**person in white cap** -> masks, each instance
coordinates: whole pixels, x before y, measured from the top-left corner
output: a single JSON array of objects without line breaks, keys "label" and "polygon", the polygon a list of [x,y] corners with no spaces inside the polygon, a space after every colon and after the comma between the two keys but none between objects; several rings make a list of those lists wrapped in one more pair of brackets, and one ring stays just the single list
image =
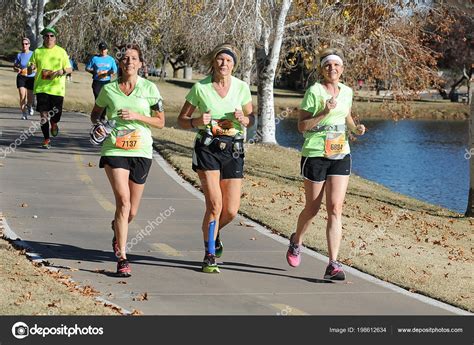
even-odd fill
[{"label": "person in white cap", "polygon": [[326,231],[329,261],[323,279],[338,280],[345,280],[345,274],[337,258],[342,236],[342,210],[351,170],[351,158],[347,131],[361,136],[366,132],[363,124],[356,125],[351,115],[351,111],[353,94],[352,89],[339,81],[344,70],[343,53],[338,49],[326,49],[320,54],[319,68],[322,81],[311,86],[306,92],[300,107],[298,130],[303,133],[305,140],[302,148],[301,173],[304,178],[304,182],[306,201],[304,209],[300,213],[295,233],[290,236],[290,243],[286,256],[288,264],[293,267],[297,267],[301,262],[301,247],[304,235],[320,208],[324,193],[326,191],[327,224]]}]

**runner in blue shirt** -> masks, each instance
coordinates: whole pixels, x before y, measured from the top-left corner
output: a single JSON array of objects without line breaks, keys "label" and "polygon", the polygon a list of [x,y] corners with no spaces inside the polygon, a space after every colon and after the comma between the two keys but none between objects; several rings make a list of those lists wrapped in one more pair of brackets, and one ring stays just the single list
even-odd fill
[{"label": "runner in blue shirt", "polygon": [[26,37],[22,39],[22,51],[18,53],[14,62],[14,69],[17,74],[16,84],[19,92],[20,106],[22,113],[22,119],[27,120],[28,115],[32,116],[34,112],[32,105],[34,96],[33,92],[35,71],[28,75],[27,66],[33,52],[29,50],[30,46],[30,40]]},{"label": "runner in blue shirt", "polygon": [[92,87],[95,100],[98,96],[102,87],[110,82],[113,76],[117,74],[117,66],[114,58],[108,55],[108,46],[103,42],[99,44],[99,54],[92,57],[89,62],[86,66],[85,70],[93,75],[93,80]]}]

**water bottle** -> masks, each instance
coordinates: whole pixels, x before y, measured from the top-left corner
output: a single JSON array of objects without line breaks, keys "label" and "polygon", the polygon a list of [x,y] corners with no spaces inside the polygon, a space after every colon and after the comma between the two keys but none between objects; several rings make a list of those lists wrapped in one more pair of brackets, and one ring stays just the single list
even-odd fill
[{"label": "water bottle", "polygon": [[116,121],[114,120],[108,120],[104,123],[104,127],[105,131],[107,134],[106,136],[110,135],[110,134],[115,127]]},{"label": "water bottle", "polygon": [[211,129],[209,126],[206,126],[205,134],[202,136],[204,136],[203,141],[202,140],[203,145],[208,146],[212,143],[213,137]]},{"label": "water bottle", "polygon": [[[106,122],[101,121],[92,126],[91,130],[90,131],[90,142],[95,145],[101,145],[103,141],[107,138],[115,127],[115,120],[112,120],[108,121],[104,121]],[[107,134],[103,135],[98,133],[98,129],[102,129]]]}]

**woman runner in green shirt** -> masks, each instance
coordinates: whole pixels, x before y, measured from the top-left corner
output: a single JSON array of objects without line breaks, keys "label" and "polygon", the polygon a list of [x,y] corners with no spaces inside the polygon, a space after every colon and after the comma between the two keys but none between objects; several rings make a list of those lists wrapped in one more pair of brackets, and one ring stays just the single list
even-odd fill
[{"label": "woman runner in green shirt", "polygon": [[[202,271],[208,273],[218,273],[219,269],[216,263],[216,257],[222,256],[223,246],[219,236],[219,230],[232,221],[236,215],[240,206],[241,186],[243,175],[244,156],[243,149],[243,128],[253,125],[254,121],[251,93],[248,84],[232,76],[232,72],[237,67],[239,56],[237,49],[229,44],[223,44],[218,46],[202,59],[209,67],[210,76],[196,83],[186,97],[186,101],[178,118],[178,123],[184,129],[199,128],[195,141],[192,169],[198,173],[204,193],[206,202],[206,210],[202,224],[202,229],[205,248],[205,254],[202,266]],[[201,113],[200,117],[191,117],[196,108]]]},{"label": "woman runner in green shirt", "polygon": [[113,190],[116,201],[115,219],[111,222],[114,233],[112,244],[114,252],[118,259],[117,268],[117,276],[128,277],[132,274],[126,253],[128,230],[128,225],[137,214],[146,180],[152,161],[152,139],[150,127],[164,128],[165,118],[162,103],[162,98],[155,84],[138,76],[138,71],[142,67],[143,59],[139,45],[130,44],[119,48],[118,56],[121,75],[119,79],[104,86],[100,91],[91,115],[91,120],[94,125],[98,122],[104,109],[106,109],[106,116],[109,121],[115,121],[115,126],[108,136],[103,126],[94,126],[98,129],[95,137],[106,137],[102,144],[100,168],[104,168]]},{"label": "woman runner in green shirt", "polygon": [[339,82],[344,69],[342,53],[337,49],[326,49],[321,53],[320,66],[323,81],[315,84],[308,89],[301,104],[298,125],[298,130],[303,133],[305,139],[302,150],[301,171],[304,181],[306,204],[299,216],[296,231],[290,237],[290,243],[286,257],[290,266],[297,267],[301,261],[300,248],[302,244],[304,235],[320,208],[324,192],[326,190],[326,205],[328,216],[326,231],[328,250],[329,262],[324,275],[324,279],[339,280],[345,280],[345,275],[341,265],[337,260],[342,234],[342,209],[351,171],[351,158],[346,129],[358,135],[363,135],[366,128],[362,125],[355,125],[351,115],[352,99],[352,89]]}]

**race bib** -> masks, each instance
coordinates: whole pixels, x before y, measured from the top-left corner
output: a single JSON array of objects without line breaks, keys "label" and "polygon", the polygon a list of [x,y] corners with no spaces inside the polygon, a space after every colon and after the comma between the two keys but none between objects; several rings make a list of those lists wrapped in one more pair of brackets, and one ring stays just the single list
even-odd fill
[{"label": "race bib", "polygon": [[51,70],[43,69],[41,73],[41,76],[43,80],[50,80],[52,79],[52,75],[53,71]]},{"label": "race bib", "polygon": [[235,136],[238,132],[238,131],[234,126],[233,122],[230,120],[225,119],[223,120],[212,120],[211,123],[211,130],[213,135],[216,136],[231,136],[231,137]]},{"label": "race bib", "polygon": [[119,130],[117,133],[116,141],[115,146],[118,148],[126,150],[132,150],[141,149],[142,144],[141,139],[141,135],[139,130],[127,129],[129,130]]},{"label": "race bib", "polygon": [[20,75],[25,76],[27,76],[28,75],[27,68],[23,68],[25,69],[21,69],[20,74]]},{"label": "race bib", "polygon": [[98,70],[97,75],[99,79],[103,79],[107,77],[108,77],[108,71],[106,70],[101,70],[103,71],[99,71]]},{"label": "race bib", "polygon": [[346,136],[345,132],[326,131],[325,148],[325,157],[329,159],[342,159],[347,154],[344,151],[346,143]]}]

